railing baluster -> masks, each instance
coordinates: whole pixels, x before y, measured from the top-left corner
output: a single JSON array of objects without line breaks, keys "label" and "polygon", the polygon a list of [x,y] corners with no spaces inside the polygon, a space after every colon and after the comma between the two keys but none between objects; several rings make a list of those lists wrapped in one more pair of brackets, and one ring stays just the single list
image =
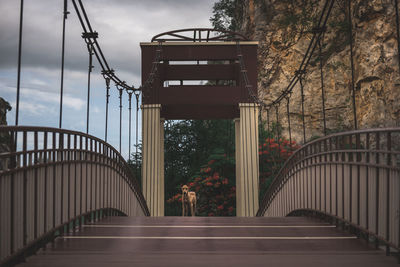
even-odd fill
[{"label": "railing baluster", "polygon": [[47,232],[47,227],[48,227],[47,223],[48,217],[48,213],[47,209],[48,209],[47,205],[48,187],[47,189],[48,177],[48,168],[47,170],[48,162],[48,152],[47,148],[48,144],[48,135],[47,131],[44,131],[44,135],[43,148],[44,152],[43,161],[45,167],[44,168],[44,226],[43,231],[44,233]]},{"label": "railing baluster", "polygon": [[[36,167],[34,170],[34,193],[33,191],[34,197],[34,239],[36,239],[38,235],[38,187],[38,170]],[[38,164],[38,132],[34,130],[34,164],[33,162],[34,165]]]},{"label": "railing baluster", "polygon": [[[376,166],[376,175],[375,179],[376,183],[375,187],[376,189],[375,198],[375,233],[378,237],[379,233],[379,183],[380,183],[379,179],[379,175],[380,171],[378,166],[380,162],[380,155],[378,151],[379,151],[380,147],[380,135],[378,131],[375,136],[376,140],[376,156],[375,160]],[[379,243],[379,241],[376,237],[375,242],[376,240],[375,244],[378,249]]]},{"label": "railing baluster", "polygon": [[[370,169],[369,165],[370,161],[370,135],[368,132],[366,135],[366,151],[367,149],[366,156],[366,165],[367,163],[366,172],[366,215],[365,213],[366,221],[366,228],[369,232],[370,229],[369,224],[369,183],[369,177]],[[369,236],[366,237],[369,238]]]},{"label": "railing baluster", "polygon": [[[387,131],[386,136],[387,141],[386,139],[387,144],[386,149],[386,155],[387,159],[386,166],[387,164],[386,173],[386,223],[386,232],[385,234],[386,240],[390,241],[390,176],[391,156],[391,150],[392,148],[391,133]],[[390,248],[388,244],[386,244],[386,255],[390,255]]]},{"label": "railing baluster", "polygon": [[[381,242],[385,245],[387,254],[390,254],[390,246],[399,251],[400,227],[393,227],[398,219],[393,213],[398,211],[399,204],[397,200],[400,190],[397,185],[398,177],[400,170],[398,159],[394,162],[393,155],[399,156],[400,151],[393,145],[394,133],[399,134],[400,128],[361,130],[335,134],[308,143],[298,150],[294,154],[284,165],[278,173],[266,193],[260,206],[257,216],[283,216],[288,214],[297,215],[302,214],[329,217],[352,231],[358,236],[362,236],[369,241],[369,236],[373,235],[377,248]],[[375,159],[371,159],[371,155],[375,155]],[[371,175],[376,177],[371,180]],[[371,213],[371,208],[376,210]],[[376,191],[371,195],[370,191]],[[399,236],[397,241],[397,230]]]},{"label": "railing baluster", "polygon": [[23,215],[22,219],[23,227],[23,245],[25,246],[27,243],[27,218],[28,220],[27,211],[27,204],[28,206],[27,199],[27,159],[28,161],[27,154],[27,132],[23,130],[23,142],[22,147],[23,145],[22,151],[22,155],[23,161],[22,165],[23,171],[23,204],[22,202],[23,210]]},{"label": "railing baluster", "polygon": [[52,228],[55,228],[56,224],[56,200],[56,164],[57,160],[56,145],[56,131],[52,132],[52,158],[53,172],[53,176],[52,197],[53,195],[52,204],[53,209],[52,216]]}]

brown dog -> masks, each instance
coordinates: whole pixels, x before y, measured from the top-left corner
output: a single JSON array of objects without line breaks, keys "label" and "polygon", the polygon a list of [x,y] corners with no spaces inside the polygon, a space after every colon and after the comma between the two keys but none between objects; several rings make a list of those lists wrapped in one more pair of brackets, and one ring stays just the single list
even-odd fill
[{"label": "brown dog", "polygon": [[182,189],[182,216],[188,216],[189,214],[189,208],[190,206],[191,216],[195,216],[196,206],[196,193],[192,191],[189,191],[189,189],[187,185],[183,185],[181,189]]}]

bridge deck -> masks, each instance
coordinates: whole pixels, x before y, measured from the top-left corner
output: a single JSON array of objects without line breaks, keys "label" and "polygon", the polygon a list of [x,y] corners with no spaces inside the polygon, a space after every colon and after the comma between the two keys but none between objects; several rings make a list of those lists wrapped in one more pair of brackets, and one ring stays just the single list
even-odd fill
[{"label": "bridge deck", "polygon": [[151,217],[141,218],[119,217],[113,217],[84,227],[82,231],[66,236],[57,238],[54,244],[41,251],[35,256],[29,257],[22,266],[172,266],[257,266],[263,265],[279,266],[398,266],[394,257],[386,257],[382,251],[374,250],[363,241],[341,231],[330,225],[307,218],[294,217],[284,218],[259,218],[167,217],[161,218]]}]

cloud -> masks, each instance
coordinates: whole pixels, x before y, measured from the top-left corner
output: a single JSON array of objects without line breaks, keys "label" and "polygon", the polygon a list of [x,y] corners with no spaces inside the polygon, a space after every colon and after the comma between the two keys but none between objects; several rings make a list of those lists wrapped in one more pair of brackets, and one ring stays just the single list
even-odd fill
[{"label": "cloud", "polygon": [[[149,42],[154,35],[164,32],[183,28],[210,27],[209,19],[214,0],[83,0],[93,29],[99,33],[98,41],[110,67],[115,70],[119,78],[136,87],[141,83],[141,59],[140,42]],[[63,1],[45,0],[35,1],[24,1],[24,18],[23,25],[21,94],[19,124],[24,124],[57,127],[59,107],[63,5]],[[86,125],[86,108],[88,57],[87,48],[81,36],[82,29],[72,5],[72,1],[68,0],[70,13],[66,22],[64,90],[63,128],[85,131]],[[20,1],[12,0],[0,0],[0,9],[3,13],[0,17],[0,95],[10,102],[13,108],[8,115],[9,125],[14,121],[16,92]],[[105,86],[98,63],[94,60],[95,67],[91,76],[91,109],[90,134],[104,138]],[[109,140],[113,145],[118,144],[119,115],[117,91],[112,85],[109,110]],[[125,94],[123,117],[128,116],[126,98]],[[141,119],[139,116],[139,128]]]},{"label": "cloud", "polygon": [[[150,41],[151,37],[161,32],[182,28],[197,27],[210,27],[208,19],[211,14],[211,8],[215,0],[146,0],[136,1],[120,0],[116,1],[100,0],[83,1],[91,22],[93,29],[99,32],[99,42],[109,64],[115,70],[140,76],[140,70],[141,60],[139,42]],[[39,67],[52,70],[61,66],[61,38],[63,1],[43,0],[39,1],[25,1],[24,12],[22,58],[22,64],[26,67]],[[0,16],[0,24],[2,28],[0,35],[0,69],[16,67],[17,61],[19,14],[19,1],[11,0],[1,0],[0,9],[4,15]],[[65,67],[69,70],[86,72],[88,63],[87,47],[81,37],[82,30],[70,0],[69,7],[70,14],[67,19],[66,34]]]},{"label": "cloud", "polygon": [[[34,115],[36,116],[45,114],[50,112],[51,113],[52,113],[48,106],[43,104],[34,103],[30,101],[22,101],[21,99],[20,104],[20,109],[21,111],[29,113],[30,115]],[[12,102],[11,105],[15,106],[15,102]]]}]

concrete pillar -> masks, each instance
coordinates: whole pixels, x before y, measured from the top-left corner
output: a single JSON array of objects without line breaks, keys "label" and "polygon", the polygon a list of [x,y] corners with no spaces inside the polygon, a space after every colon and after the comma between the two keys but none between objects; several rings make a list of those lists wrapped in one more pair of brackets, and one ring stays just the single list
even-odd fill
[{"label": "concrete pillar", "polygon": [[236,216],[241,217],[245,216],[244,207],[243,203],[242,205],[243,199],[243,194],[244,196],[243,188],[240,175],[241,173],[241,167],[240,169],[241,160],[240,155],[241,157],[240,148],[240,120],[241,119],[238,118],[234,119],[235,127],[235,151],[236,173]]},{"label": "concrete pillar", "polygon": [[237,191],[237,201],[240,202],[238,206],[240,208],[237,213],[238,216],[255,216],[259,207],[259,166],[258,143],[258,119],[259,105],[252,103],[240,103],[239,106],[240,110],[239,133],[239,142],[240,164],[237,165],[237,170],[240,174],[238,179],[239,181]]},{"label": "concrete pillar", "polygon": [[165,119],[162,118],[160,122],[160,184],[159,182],[160,188],[160,195],[159,202],[160,200],[159,209],[159,215],[157,216],[164,216],[165,202],[165,195],[164,176],[164,125]]},{"label": "concrete pillar", "polygon": [[161,104],[149,104],[147,105],[142,105],[142,141],[142,190],[148,206],[151,216],[159,216],[161,194],[161,173],[163,170],[163,166],[161,166],[161,138],[160,136],[161,132],[160,128],[161,124],[160,115]]}]

